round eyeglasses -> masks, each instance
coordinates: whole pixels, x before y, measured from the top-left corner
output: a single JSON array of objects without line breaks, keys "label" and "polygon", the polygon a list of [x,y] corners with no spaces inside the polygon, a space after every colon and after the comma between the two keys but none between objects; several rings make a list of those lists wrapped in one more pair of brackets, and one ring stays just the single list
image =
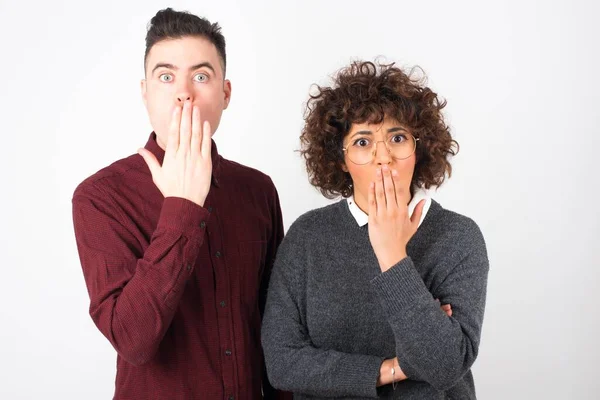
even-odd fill
[{"label": "round eyeglasses", "polygon": [[385,141],[375,141],[367,137],[360,137],[351,141],[347,146],[343,147],[343,151],[351,162],[358,165],[362,165],[370,163],[376,156],[378,142],[384,143],[387,150],[391,157],[397,160],[401,160],[409,158],[415,152],[417,142],[419,139],[408,133],[401,134],[395,134]]}]

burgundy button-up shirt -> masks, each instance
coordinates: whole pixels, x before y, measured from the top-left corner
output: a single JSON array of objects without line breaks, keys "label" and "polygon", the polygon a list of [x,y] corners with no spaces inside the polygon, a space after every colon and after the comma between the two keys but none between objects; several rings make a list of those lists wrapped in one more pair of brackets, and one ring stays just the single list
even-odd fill
[{"label": "burgundy button-up shirt", "polygon": [[[115,399],[251,399],[270,398],[288,398],[289,394],[275,392],[267,383],[260,340],[261,319],[272,263],[283,234],[282,218],[277,192],[270,178],[261,172],[219,157],[214,141],[212,147],[212,183],[204,207],[182,198],[170,197],[164,198],[153,182],[150,172],[141,156],[134,155],[116,162],[85,180],[76,189],[73,198],[74,229],[83,272],[90,298],[90,316],[118,353]],[[146,146],[161,162],[165,154],[152,134]]]}]

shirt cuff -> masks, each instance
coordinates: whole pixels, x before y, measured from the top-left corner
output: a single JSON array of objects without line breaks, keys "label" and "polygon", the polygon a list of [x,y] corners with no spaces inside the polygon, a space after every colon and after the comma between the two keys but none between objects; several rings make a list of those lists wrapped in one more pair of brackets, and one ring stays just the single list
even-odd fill
[{"label": "shirt cuff", "polygon": [[424,301],[429,302],[433,297],[425,285],[421,277],[417,271],[411,258],[407,256],[391,268],[371,280],[384,309],[389,317],[395,315],[404,311],[408,308],[413,309],[415,305]]},{"label": "shirt cuff", "polygon": [[159,219],[157,229],[173,230],[182,232],[184,236],[189,236],[199,232],[204,229],[211,214],[206,209],[189,200],[178,197],[165,197]]},{"label": "shirt cuff", "polygon": [[351,392],[361,396],[376,398],[378,397],[377,386],[377,381],[379,377],[381,366],[385,358],[371,355],[351,354],[347,362],[339,364],[339,368],[343,381],[339,382],[342,387],[348,388]]}]

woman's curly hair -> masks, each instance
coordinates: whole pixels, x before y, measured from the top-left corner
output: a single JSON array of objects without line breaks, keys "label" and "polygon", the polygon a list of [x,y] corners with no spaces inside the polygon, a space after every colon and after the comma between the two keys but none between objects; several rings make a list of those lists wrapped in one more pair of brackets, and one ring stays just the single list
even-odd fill
[{"label": "woman's curly hair", "polygon": [[437,94],[427,87],[425,76],[413,78],[415,68],[408,74],[393,64],[375,64],[371,62],[356,61],[338,72],[331,87],[317,87],[316,94],[311,94],[306,106],[305,124],[300,137],[302,147],[300,151],[306,162],[310,183],[321,191],[324,196],[331,199],[338,196],[349,197],[353,193],[351,175],[344,171],[343,139],[349,132],[353,124],[370,123],[375,124],[382,123],[385,117],[393,118],[409,130],[418,141],[416,152],[416,163],[411,186],[411,193],[416,188],[428,188],[441,185],[447,176],[451,176],[452,168],[448,158],[458,153],[458,144],[452,137],[441,112],[447,102],[438,98]]}]

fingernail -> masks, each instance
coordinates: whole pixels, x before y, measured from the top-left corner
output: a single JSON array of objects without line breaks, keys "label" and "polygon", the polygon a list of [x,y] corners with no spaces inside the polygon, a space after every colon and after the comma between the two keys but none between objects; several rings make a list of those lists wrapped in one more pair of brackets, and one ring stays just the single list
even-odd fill
[{"label": "fingernail", "polygon": [[397,176],[398,174],[397,170],[393,169],[395,170],[392,170],[392,174],[393,176]]},{"label": "fingernail", "polygon": [[383,166],[383,170],[387,172],[389,168],[387,167],[389,166],[385,165]]},{"label": "fingernail", "polygon": [[382,173],[380,168],[377,168],[376,172],[377,176],[380,176]]}]

